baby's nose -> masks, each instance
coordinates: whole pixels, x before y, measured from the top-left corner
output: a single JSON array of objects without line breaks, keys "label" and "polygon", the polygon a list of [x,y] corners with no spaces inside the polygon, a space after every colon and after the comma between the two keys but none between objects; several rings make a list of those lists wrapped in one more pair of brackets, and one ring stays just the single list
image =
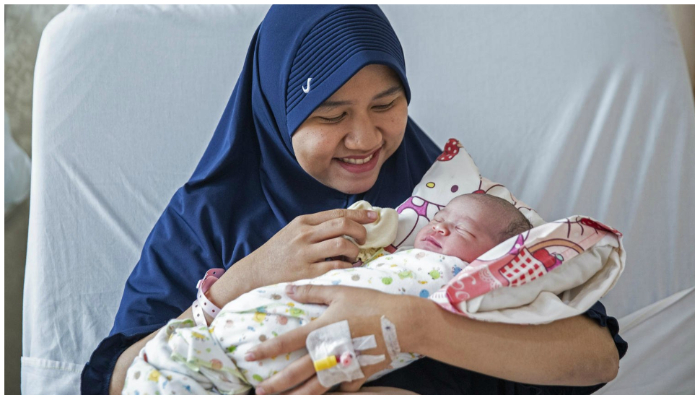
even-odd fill
[{"label": "baby's nose", "polygon": [[437,223],[437,224],[433,226],[433,230],[438,232],[442,234],[448,234],[449,232],[445,224],[441,223]]}]

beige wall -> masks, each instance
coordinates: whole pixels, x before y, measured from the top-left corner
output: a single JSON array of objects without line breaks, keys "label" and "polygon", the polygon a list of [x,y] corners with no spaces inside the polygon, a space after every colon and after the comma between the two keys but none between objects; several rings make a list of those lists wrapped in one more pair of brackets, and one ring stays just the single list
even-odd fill
[{"label": "beige wall", "polygon": [[694,11],[695,5],[667,5],[671,18],[678,30],[686,58],[690,77],[694,94],[694,83],[695,79],[694,72],[694,43],[695,39],[694,32]]},{"label": "beige wall", "polygon": [[[12,136],[22,149],[31,156],[31,110],[34,67],[41,33],[50,20],[65,8],[65,5],[4,5],[5,61],[5,109],[10,119]],[[20,368],[22,324],[22,300],[27,243],[29,211],[29,200],[26,200],[5,215],[4,263],[5,299],[5,343],[4,376],[5,394],[20,395]]]}]

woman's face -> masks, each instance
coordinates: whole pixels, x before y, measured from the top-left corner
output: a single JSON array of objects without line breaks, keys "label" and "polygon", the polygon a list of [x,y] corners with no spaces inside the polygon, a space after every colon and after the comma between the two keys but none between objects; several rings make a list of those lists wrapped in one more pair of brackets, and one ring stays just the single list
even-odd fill
[{"label": "woman's face", "polygon": [[383,65],[372,64],[363,68],[315,110],[299,127],[292,136],[292,143],[298,162],[304,170],[317,180],[327,186],[348,194],[362,193],[370,189],[376,181],[382,164],[396,151],[402,141],[407,122],[407,102],[402,84],[391,68]]}]

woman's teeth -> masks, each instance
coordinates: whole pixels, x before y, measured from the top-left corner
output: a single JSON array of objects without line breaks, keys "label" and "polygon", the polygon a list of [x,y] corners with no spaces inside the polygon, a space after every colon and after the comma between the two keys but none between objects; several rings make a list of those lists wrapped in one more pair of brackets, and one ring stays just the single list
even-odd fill
[{"label": "woman's teeth", "polygon": [[374,155],[373,154],[363,159],[344,158],[340,158],[341,161],[352,164],[363,164],[368,162],[372,159]]}]

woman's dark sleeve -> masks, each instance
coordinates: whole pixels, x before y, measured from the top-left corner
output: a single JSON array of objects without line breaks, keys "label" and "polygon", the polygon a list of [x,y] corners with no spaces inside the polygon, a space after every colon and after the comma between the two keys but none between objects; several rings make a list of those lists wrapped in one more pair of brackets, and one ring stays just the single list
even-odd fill
[{"label": "woman's dark sleeve", "polygon": [[112,330],[93,352],[81,375],[81,394],[108,394],[110,381],[117,360],[124,351],[142,338],[164,326],[170,319],[179,317],[186,309],[190,307],[196,296],[196,284],[209,268],[223,268],[223,263],[211,244],[198,239],[204,236],[200,232],[196,232],[181,218],[172,202],[159,219],[146,241],[139,261],[127,280]]},{"label": "woman's dark sleeve", "polygon": [[[425,358],[365,385],[366,386],[383,386],[401,388],[421,394],[452,394],[456,395],[479,394],[499,394],[503,395],[520,394],[591,394],[606,384],[583,387],[531,385],[514,382],[485,375],[456,367],[429,358]],[[628,345],[619,335],[619,325],[616,319],[607,315],[605,308],[602,303],[598,302],[584,314],[603,327],[607,327],[615,343],[620,359],[625,355]]]},{"label": "woman's dark sleeve", "polygon": [[120,356],[127,348],[152,332],[160,328],[162,326],[149,326],[143,328],[144,332],[128,335],[121,333],[114,334],[104,339],[98,346],[91,356],[89,361],[85,366],[81,375],[81,394],[109,394],[109,386],[112,374],[117,361]]}]

